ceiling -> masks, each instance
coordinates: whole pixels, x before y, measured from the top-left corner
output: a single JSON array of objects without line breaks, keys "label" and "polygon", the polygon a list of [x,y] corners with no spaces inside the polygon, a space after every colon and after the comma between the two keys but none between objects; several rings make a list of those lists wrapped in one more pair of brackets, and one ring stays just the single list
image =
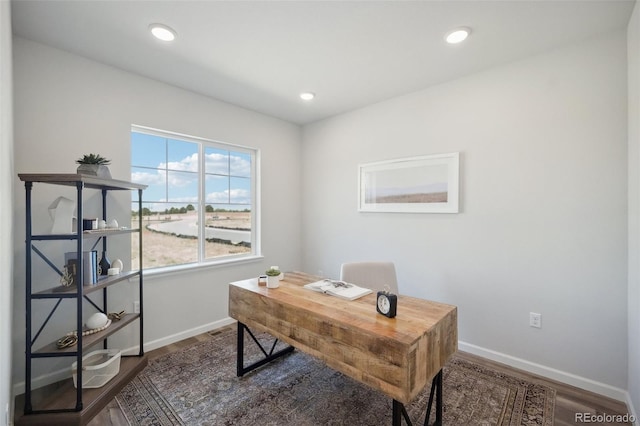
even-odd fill
[{"label": "ceiling", "polygon": [[[305,124],[539,53],[553,48],[626,27],[635,0],[489,1],[201,1],[62,1],[12,0],[12,19],[14,34],[211,97],[299,124]],[[147,30],[151,23],[163,23],[177,31],[177,38],[172,44],[154,39]],[[472,28],[471,36],[461,45],[449,45],[443,41],[445,33],[461,25]],[[303,101],[298,96],[301,91],[316,92],[314,101]]]}]

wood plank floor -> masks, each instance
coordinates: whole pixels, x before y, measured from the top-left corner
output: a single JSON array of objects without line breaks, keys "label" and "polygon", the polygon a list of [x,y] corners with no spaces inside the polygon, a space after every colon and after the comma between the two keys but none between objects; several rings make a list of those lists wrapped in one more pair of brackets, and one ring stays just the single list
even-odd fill
[{"label": "wood plank floor", "polygon": [[[576,421],[576,413],[623,415],[628,413],[626,405],[622,402],[618,401],[571,386],[544,378],[501,364],[463,352],[458,352],[458,356],[486,367],[533,382],[548,386],[556,389],[555,420],[555,425],[579,425],[583,423]],[[129,424],[115,400],[112,400],[89,424],[89,426],[128,426]],[[206,333],[157,349],[148,353],[150,360],[159,356],[176,351],[182,348],[211,338],[210,334]],[[613,423],[588,423],[592,425],[610,425]]]}]

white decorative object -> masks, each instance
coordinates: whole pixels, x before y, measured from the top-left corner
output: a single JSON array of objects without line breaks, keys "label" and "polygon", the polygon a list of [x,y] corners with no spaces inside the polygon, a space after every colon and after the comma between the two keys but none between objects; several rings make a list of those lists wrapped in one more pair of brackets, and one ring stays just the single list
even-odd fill
[{"label": "white decorative object", "polygon": [[279,286],[279,280],[280,282],[279,276],[267,276],[267,288],[278,288]]},{"label": "white decorative object", "polygon": [[98,229],[106,229],[107,225],[106,221],[104,220],[100,220],[98,224]]},{"label": "white decorative object", "polygon": [[120,272],[120,268],[109,268],[108,270],[108,274],[106,275],[111,276],[118,275]]},{"label": "white decorative object", "polygon": [[76,218],[74,215],[75,205],[74,201],[64,197],[58,197],[48,208],[50,217],[53,221],[51,232],[51,234],[66,234],[73,233],[76,229],[76,223],[75,225]]},{"label": "white decorative object", "polygon": [[94,176],[105,179],[111,179],[110,169],[106,165],[94,164],[81,164],[77,169],[77,174],[89,175]]},{"label": "white decorative object", "polygon": [[102,327],[108,322],[108,316],[100,312],[94,314],[89,317],[86,323],[87,328],[90,329],[94,329]]},{"label": "white decorative object", "polygon": [[122,271],[123,269],[123,263],[120,259],[116,259],[112,262],[111,266],[112,268],[116,268],[120,270],[118,271]]},{"label": "white decorative object", "polygon": [[108,223],[108,228],[118,228],[119,226],[119,225],[116,219],[111,219]]}]

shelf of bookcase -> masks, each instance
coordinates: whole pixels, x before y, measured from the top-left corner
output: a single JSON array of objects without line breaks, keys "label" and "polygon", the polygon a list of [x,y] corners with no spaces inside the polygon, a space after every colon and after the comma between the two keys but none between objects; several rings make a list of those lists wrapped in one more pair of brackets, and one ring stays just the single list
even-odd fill
[{"label": "shelf of bookcase", "polygon": [[[127,313],[119,321],[112,321],[111,325],[104,330],[96,333],[85,336],[83,336],[83,341],[82,348],[83,351],[102,341],[109,336],[115,333],[140,317],[140,314],[136,313]],[[41,348],[33,352],[34,357],[60,356],[71,355],[75,355],[78,350],[77,346],[59,349],[55,341]]]},{"label": "shelf of bookcase", "polygon": [[[119,228],[120,229],[88,230],[83,232],[82,235],[83,239],[103,237],[108,237],[121,234],[130,234],[139,232],[140,230],[136,228],[132,229],[126,228],[127,229]],[[77,240],[77,233],[70,233],[66,234],[38,234],[32,235],[31,239],[35,241],[56,240]]]},{"label": "shelf of bookcase", "polygon": [[147,188],[147,185],[112,179],[105,179],[94,176],[78,174],[62,174],[58,173],[38,174],[33,174],[28,173],[24,174],[17,174],[22,181],[29,182],[38,182],[45,183],[68,186],[76,186],[78,182],[82,182],[85,188],[105,190],[142,190]]},{"label": "shelf of bookcase", "polygon": [[[101,276],[96,284],[88,285],[82,287],[82,294],[86,295],[105,288],[122,281],[140,275],[140,271],[131,271],[127,272],[123,272],[117,275],[109,276]],[[77,287],[75,286],[66,287],[62,286],[59,286],[31,294],[33,299],[69,298],[73,298],[77,297]]]},{"label": "shelf of bookcase", "polygon": [[63,408],[72,410],[76,402],[76,391],[71,378],[64,381],[53,392],[49,392],[43,401],[37,404],[37,410],[52,410],[45,414],[23,415],[17,409],[15,422],[15,426],[60,426],[85,425],[111,401],[148,363],[147,355],[141,356],[121,356],[120,371],[116,376],[102,387],[98,388],[83,389],[82,393],[83,399],[83,409],[79,411],[55,412]]}]

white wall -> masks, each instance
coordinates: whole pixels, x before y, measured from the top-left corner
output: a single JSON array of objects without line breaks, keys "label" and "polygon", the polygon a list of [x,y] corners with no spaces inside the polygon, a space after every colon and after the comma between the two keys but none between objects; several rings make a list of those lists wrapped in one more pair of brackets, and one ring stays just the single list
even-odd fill
[{"label": "white wall", "polygon": [[[386,259],[396,262],[401,293],[456,304],[459,309],[459,335],[465,349],[536,368],[559,370],[560,377],[622,399],[627,385],[627,205],[626,54],[625,33],[619,32],[390,100],[303,127],[303,265],[305,270],[338,276],[341,261]],[[457,151],[461,153],[461,212],[457,214],[394,214],[357,212],[357,165],[364,162]],[[528,325],[530,311],[542,313],[542,329],[534,329]]]},{"label": "white wall", "polygon": [[[0,425],[7,425],[9,415],[8,411],[12,410],[11,387],[11,366],[12,286],[13,256],[12,221],[13,211],[9,208],[2,208],[0,212],[0,265]],[[13,197],[13,183],[12,86],[12,45],[10,2],[0,1],[0,205],[7,207],[12,205]]]},{"label": "white wall", "polygon": [[[110,168],[113,178],[128,180],[130,163],[130,125],[137,124],[261,149],[262,207],[262,244],[264,260],[145,278],[145,342],[149,343],[148,349],[203,331],[227,319],[228,282],[257,275],[274,263],[287,270],[298,268],[300,263],[300,130],[298,126],[135,75],[71,54],[16,37],[14,44],[15,107],[15,173],[76,172],[75,159],[88,152],[98,153],[113,160]],[[13,383],[23,381],[24,349],[24,186],[14,177],[15,246],[14,347]],[[44,232],[50,224],[46,208],[65,188],[37,184],[34,188],[34,230]],[[54,315],[54,324],[45,330],[44,343],[58,338],[72,326],[64,322],[62,313]],[[131,310],[130,302],[125,299],[136,286],[112,286],[116,301],[110,304],[113,310],[124,309]],[[128,193],[118,199],[119,211],[113,213],[118,220],[125,220],[129,214]],[[57,360],[37,370],[36,374],[60,367]],[[44,276],[48,269],[39,261],[36,275]],[[34,314],[41,319],[45,308],[40,306]],[[110,239],[110,257],[121,257],[112,251]],[[135,344],[135,339],[123,339]]]},{"label": "white wall", "polygon": [[628,188],[629,208],[628,212],[629,230],[628,314],[628,343],[629,347],[628,358],[629,362],[628,369],[629,403],[635,410],[636,419],[640,408],[640,5],[636,3],[633,14],[630,20],[627,33],[628,63],[628,136],[629,140],[628,149]]}]

